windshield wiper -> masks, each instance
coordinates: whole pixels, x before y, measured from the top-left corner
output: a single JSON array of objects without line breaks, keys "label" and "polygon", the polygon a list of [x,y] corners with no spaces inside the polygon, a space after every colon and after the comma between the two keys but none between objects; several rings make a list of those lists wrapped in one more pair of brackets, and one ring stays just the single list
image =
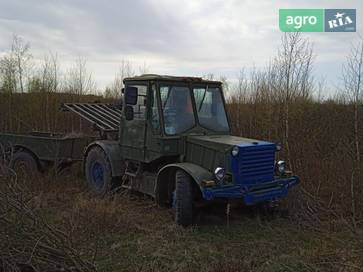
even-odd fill
[{"label": "windshield wiper", "polygon": [[208,84],[207,86],[204,93],[201,101],[198,109],[198,111],[199,113],[201,109],[206,96],[208,89]]}]

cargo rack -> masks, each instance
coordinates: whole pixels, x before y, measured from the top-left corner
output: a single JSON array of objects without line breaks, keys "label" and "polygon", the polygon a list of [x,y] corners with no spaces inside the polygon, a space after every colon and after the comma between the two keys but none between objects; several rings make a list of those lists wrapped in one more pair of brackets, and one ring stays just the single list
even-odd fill
[{"label": "cargo rack", "polygon": [[93,124],[95,128],[103,132],[118,132],[119,128],[121,116],[121,110],[120,106],[116,105],[101,103],[64,103],[61,107],[63,111],[70,111],[77,114],[77,115]]}]

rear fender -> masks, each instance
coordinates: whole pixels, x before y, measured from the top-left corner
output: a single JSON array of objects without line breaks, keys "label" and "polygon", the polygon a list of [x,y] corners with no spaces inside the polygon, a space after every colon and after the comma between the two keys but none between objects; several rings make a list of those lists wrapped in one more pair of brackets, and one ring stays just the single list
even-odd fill
[{"label": "rear fender", "polygon": [[97,141],[93,142],[86,147],[84,155],[84,163],[85,165],[86,158],[89,151],[94,147],[99,146],[105,153],[107,157],[111,167],[112,175],[114,177],[119,177],[123,175],[125,170],[124,165],[124,161],[121,155],[121,149],[119,144],[117,141],[107,140],[99,140],[101,141]]},{"label": "rear fender", "polygon": [[198,165],[190,163],[176,163],[174,164],[170,164],[165,166],[159,171],[157,175],[157,179],[155,185],[155,198],[157,203],[162,206],[170,202],[171,195],[174,190],[175,184],[175,174],[177,170],[182,170],[189,174],[195,184],[199,189],[202,193],[202,181],[209,180],[213,179],[213,174],[206,169]]}]

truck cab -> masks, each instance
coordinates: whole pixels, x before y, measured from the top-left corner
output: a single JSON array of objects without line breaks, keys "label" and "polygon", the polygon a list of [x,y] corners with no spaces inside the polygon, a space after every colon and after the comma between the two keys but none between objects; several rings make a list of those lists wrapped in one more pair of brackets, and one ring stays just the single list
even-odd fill
[{"label": "truck cab", "polygon": [[119,186],[151,195],[160,206],[173,207],[176,223],[185,226],[192,224],[193,220],[194,203],[201,200],[206,201],[217,199],[238,199],[246,205],[271,202],[287,196],[289,189],[299,183],[299,178],[286,169],[285,161],[276,161],[276,153],[281,149],[280,145],[271,142],[234,136],[231,135],[230,122],[227,114],[221,82],[194,77],[180,77],[156,75],[149,74],[125,79],[124,83],[122,113],[117,137],[112,139],[104,139],[93,142],[86,148],[84,164],[87,182],[94,191],[100,194],[105,194]]}]

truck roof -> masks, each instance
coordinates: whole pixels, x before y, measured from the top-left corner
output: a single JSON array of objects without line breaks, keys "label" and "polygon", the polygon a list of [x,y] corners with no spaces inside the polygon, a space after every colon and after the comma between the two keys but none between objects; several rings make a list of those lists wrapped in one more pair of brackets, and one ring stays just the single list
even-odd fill
[{"label": "truck roof", "polygon": [[163,81],[171,81],[176,82],[174,81],[187,82],[202,83],[217,84],[221,84],[221,82],[220,81],[206,80],[200,77],[177,76],[164,75],[152,74],[143,74],[143,75],[125,78],[123,82],[130,81],[149,81],[153,80],[158,81],[156,80]]}]

